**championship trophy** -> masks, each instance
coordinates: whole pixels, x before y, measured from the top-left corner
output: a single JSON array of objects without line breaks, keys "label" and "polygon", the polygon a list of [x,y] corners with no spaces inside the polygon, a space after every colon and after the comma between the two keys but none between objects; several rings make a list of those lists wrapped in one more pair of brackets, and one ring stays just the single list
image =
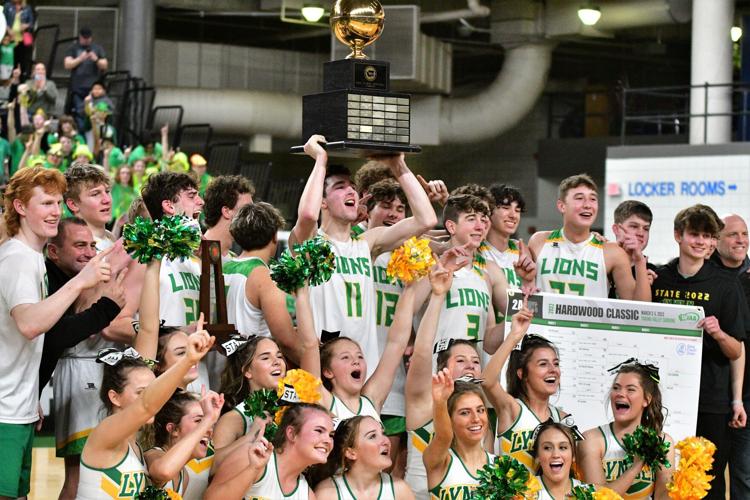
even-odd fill
[{"label": "championship trophy", "polygon": [[[420,146],[410,144],[410,95],[390,92],[389,72],[390,66],[387,61],[369,60],[363,52],[364,47],[376,41],[382,33],[385,15],[379,0],[337,0],[331,10],[330,23],[336,38],[350,48],[351,52],[346,59],[331,61],[324,64],[324,92],[303,96],[303,141],[316,133],[326,137],[325,148],[331,156],[368,156],[404,152],[416,153],[422,151]],[[303,153],[303,146],[295,146],[290,149],[294,153]]]},{"label": "championship trophy", "polygon": [[[208,333],[216,338],[214,348],[228,356],[236,349],[237,340],[233,338],[239,335],[234,325],[228,323],[225,288],[221,264],[221,246],[219,241],[207,240],[202,240],[200,249],[201,257],[201,270],[199,300],[199,310],[204,316],[204,327]],[[211,306],[214,302],[216,306],[216,318],[212,317]]]}]

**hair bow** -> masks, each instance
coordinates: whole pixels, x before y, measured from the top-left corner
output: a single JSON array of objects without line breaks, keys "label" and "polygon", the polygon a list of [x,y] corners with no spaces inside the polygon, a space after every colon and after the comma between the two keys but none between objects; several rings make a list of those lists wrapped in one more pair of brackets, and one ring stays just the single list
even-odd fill
[{"label": "hair bow", "polygon": [[465,339],[447,338],[443,338],[435,343],[433,350],[433,354],[438,354],[442,352],[450,349],[454,344],[460,340],[464,340],[472,343],[476,343],[481,342],[481,340],[475,339]]},{"label": "hair bow", "polygon": [[515,350],[523,351],[532,346],[537,345],[543,344],[548,345],[553,345],[550,341],[544,337],[536,334],[526,334],[520,342],[516,346],[514,349]]},{"label": "hair bow", "polygon": [[341,335],[341,331],[331,331],[331,332],[324,330],[322,330],[320,339],[321,343],[325,343],[329,341],[337,338]]},{"label": "hair bow", "polygon": [[228,357],[243,349],[249,342],[257,336],[255,335],[251,335],[247,337],[240,335],[233,335],[228,340],[220,344],[220,350],[224,355]]},{"label": "hair bow", "polygon": [[110,366],[116,366],[125,358],[139,360],[143,361],[151,368],[155,367],[156,361],[144,358],[132,347],[128,347],[127,349],[123,350],[115,348],[108,348],[100,350],[96,358],[96,362],[106,364]]},{"label": "hair bow", "polygon": [[473,384],[481,384],[484,380],[480,378],[475,378],[469,374],[466,374],[454,380],[454,382],[461,382]]},{"label": "hair bow", "polygon": [[628,359],[609,369],[608,370],[609,373],[615,373],[619,371],[622,367],[632,365],[637,366],[644,370],[652,380],[659,384],[660,382],[659,368],[656,365],[652,364],[641,363],[637,358],[633,357]]},{"label": "hair bow", "polygon": [[[586,440],[575,423],[573,416],[569,414],[565,417],[561,419],[558,423],[568,428],[572,433],[576,441]],[[543,429],[551,424],[555,423],[552,418],[548,418],[546,421],[538,425],[534,430],[530,441],[529,448],[533,449],[535,443],[540,433]]]}]

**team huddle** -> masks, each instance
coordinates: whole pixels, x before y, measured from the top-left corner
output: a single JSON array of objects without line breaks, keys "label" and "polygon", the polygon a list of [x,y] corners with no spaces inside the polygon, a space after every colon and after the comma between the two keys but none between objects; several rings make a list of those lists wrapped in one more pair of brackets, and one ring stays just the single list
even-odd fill
[{"label": "team huddle", "polygon": [[[29,492],[32,442],[41,417],[39,392],[52,379],[57,455],[65,458],[65,480],[60,499],[136,498],[152,486],[182,499],[470,499],[479,484],[478,471],[502,454],[516,458],[542,485],[534,498],[561,500],[579,486],[607,487],[626,499],[665,498],[674,467],[653,468],[639,457],[629,461],[622,439],[642,425],[668,442],[667,459],[674,465],[674,442],[663,430],[666,418],[658,368],[634,359],[622,360],[600,384],[608,387],[612,421],[579,432],[571,414],[553,404],[562,384],[558,347],[528,330],[534,315],[526,305],[506,319],[508,291],[539,292],[702,306],[705,311],[699,406],[696,434],[716,444],[709,498],[725,498],[724,469],[729,463],[732,497],[745,498],[750,489],[747,459],[737,442],[746,438],[745,329],[750,317],[745,296],[748,292],[747,225],[738,215],[721,218],[708,206],[697,205],[680,210],[673,224],[680,256],[663,266],[652,265],[644,254],[653,214],[645,204],[626,200],[615,210],[614,242],[591,230],[598,213],[598,187],[585,173],[562,180],[556,206],[562,217],[561,229],[537,232],[527,241],[513,239],[526,206],[522,193],[510,184],[466,185],[449,191],[441,180],[428,181],[410,171],[401,155],[370,160],[355,173],[329,163],[322,136],[312,136],[304,150],[315,162],[301,197],[288,247],[322,238],[334,252],[335,270],[327,282],[284,293],[270,277],[285,220],[275,206],[253,200],[253,184],[239,176],[216,176],[201,195],[195,179],[183,173],[161,172],[151,176],[130,208],[127,219],[182,216],[201,221],[204,239],[220,241],[228,320],[240,334],[220,353],[204,325],[213,320],[200,314],[201,262],[198,257],[134,261],[106,226],[111,218],[110,178],[99,165],[75,164],[65,172],[29,166],[14,174],[4,194],[5,242],[0,245],[0,338],[6,350],[0,361],[0,497],[20,498]],[[284,385],[294,367],[321,381],[317,403],[296,401],[275,415],[258,415],[253,398]],[[386,271],[392,252],[413,237],[429,239],[436,262],[425,277],[408,283],[390,279]],[[437,208],[442,208],[442,227],[438,228]]]}]

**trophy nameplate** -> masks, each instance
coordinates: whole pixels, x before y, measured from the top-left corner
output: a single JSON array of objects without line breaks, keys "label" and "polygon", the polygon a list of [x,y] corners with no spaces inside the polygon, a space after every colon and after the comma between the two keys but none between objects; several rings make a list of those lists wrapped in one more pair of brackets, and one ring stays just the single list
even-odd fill
[{"label": "trophy nameplate", "polygon": [[[388,154],[421,152],[421,147],[410,143],[410,130],[411,110],[409,94],[390,92],[390,65],[387,61],[368,60],[361,49],[377,40],[383,30],[384,12],[378,0],[336,0],[331,13],[331,26],[338,40],[353,49],[346,59],[327,62],[324,66],[324,92],[303,96],[303,140],[315,134],[323,135],[327,141],[324,145],[330,156],[352,156],[356,157]],[[293,146],[291,153],[303,153],[303,146]]]}]

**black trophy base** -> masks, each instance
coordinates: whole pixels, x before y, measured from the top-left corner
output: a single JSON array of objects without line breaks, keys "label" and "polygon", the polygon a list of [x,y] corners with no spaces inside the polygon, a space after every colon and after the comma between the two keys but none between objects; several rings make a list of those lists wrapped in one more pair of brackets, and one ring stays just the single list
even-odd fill
[{"label": "black trophy base", "polygon": [[[326,151],[331,153],[331,156],[344,157],[361,158],[375,156],[382,156],[392,154],[407,153],[421,153],[421,146],[409,144],[399,144],[346,140],[332,141],[322,145]],[[304,145],[290,147],[290,152],[294,154],[304,154]]]}]

